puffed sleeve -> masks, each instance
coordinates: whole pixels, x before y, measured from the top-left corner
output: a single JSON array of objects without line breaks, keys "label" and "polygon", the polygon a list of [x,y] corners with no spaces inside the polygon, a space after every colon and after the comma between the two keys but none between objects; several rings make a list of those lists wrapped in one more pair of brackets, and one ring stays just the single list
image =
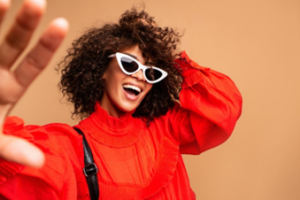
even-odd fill
[{"label": "puffed sleeve", "polygon": [[202,67],[188,57],[186,53],[182,51],[181,58],[175,60],[177,68],[179,66],[182,70],[182,75],[184,79],[182,85],[182,89],[180,93],[180,104],[176,104],[173,109],[168,112],[167,117],[171,125],[171,133],[180,144],[180,149],[181,153],[198,154],[209,149],[217,146],[224,142],[230,136],[241,113],[242,101],[241,95],[237,88],[231,79],[225,75],[208,68]]},{"label": "puffed sleeve", "polygon": [[[14,135],[25,139],[40,148],[45,153],[45,164],[41,169],[37,169],[24,166],[15,163],[0,159],[0,199],[12,199],[10,200],[19,199],[31,200],[38,199],[77,199],[77,194],[76,181],[70,160],[65,154],[65,153],[56,137],[51,136],[43,126],[24,126],[24,123],[22,119],[15,117],[9,117],[5,122],[3,128],[5,134]],[[66,140],[65,143],[67,145]]]}]

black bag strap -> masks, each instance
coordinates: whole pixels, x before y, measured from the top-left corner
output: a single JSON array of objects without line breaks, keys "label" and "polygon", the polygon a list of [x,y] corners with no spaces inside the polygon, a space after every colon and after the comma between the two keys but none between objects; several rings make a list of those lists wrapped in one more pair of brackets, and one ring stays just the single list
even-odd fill
[{"label": "black bag strap", "polygon": [[98,200],[99,198],[99,190],[98,181],[97,177],[98,169],[95,163],[94,164],[93,156],[87,141],[84,134],[80,129],[75,127],[74,129],[81,135],[82,135],[83,141],[84,155],[84,159],[85,167],[83,168],[83,172],[86,178],[90,194],[91,200]]}]

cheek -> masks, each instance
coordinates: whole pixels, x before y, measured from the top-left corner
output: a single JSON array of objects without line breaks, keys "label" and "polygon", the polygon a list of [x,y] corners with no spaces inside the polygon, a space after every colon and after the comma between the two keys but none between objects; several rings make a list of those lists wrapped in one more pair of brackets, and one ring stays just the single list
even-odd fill
[{"label": "cheek", "polygon": [[113,85],[118,83],[122,81],[126,76],[124,73],[117,70],[111,70],[107,71],[104,75],[103,78],[107,80],[105,81],[110,84],[114,84]]},{"label": "cheek", "polygon": [[152,88],[153,85],[151,84],[147,84],[146,89],[147,94]]}]

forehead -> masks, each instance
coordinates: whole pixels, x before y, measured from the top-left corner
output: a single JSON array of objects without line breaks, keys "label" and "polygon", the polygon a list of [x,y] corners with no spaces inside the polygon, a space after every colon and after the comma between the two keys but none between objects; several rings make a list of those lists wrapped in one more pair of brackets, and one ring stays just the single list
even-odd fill
[{"label": "forehead", "polygon": [[144,57],[143,53],[140,49],[138,45],[134,45],[136,46],[128,47],[127,47],[121,50],[121,53],[128,54],[126,55],[130,56],[135,59],[144,64],[149,63],[151,63],[151,59],[149,58]]}]

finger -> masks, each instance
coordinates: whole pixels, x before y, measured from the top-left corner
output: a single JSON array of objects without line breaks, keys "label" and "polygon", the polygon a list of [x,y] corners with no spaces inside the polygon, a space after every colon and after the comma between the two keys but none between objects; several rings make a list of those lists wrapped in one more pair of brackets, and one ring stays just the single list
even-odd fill
[{"label": "finger", "polygon": [[38,43],[34,48],[24,59],[15,71],[14,70],[15,77],[19,84],[23,86],[24,90],[34,79],[46,66],[66,35],[68,28],[68,22],[64,18],[60,18],[53,21],[49,26],[43,35]]},{"label": "finger", "polygon": [[17,16],[15,21],[0,47],[0,63],[3,67],[7,68],[11,67],[14,62],[26,47],[32,35],[34,30],[38,24],[39,21],[44,12],[46,3],[45,0],[25,0]]},{"label": "finger", "polygon": [[0,23],[1,23],[5,14],[8,9],[10,2],[9,0],[0,0]]},{"label": "finger", "polygon": [[45,157],[42,151],[32,144],[25,140],[20,138],[12,137],[14,136],[1,135],[0,140],[0,158],[10,161],[18,163],[24,165],[33,167],[38,168],[42,167],[45,161]]}]

